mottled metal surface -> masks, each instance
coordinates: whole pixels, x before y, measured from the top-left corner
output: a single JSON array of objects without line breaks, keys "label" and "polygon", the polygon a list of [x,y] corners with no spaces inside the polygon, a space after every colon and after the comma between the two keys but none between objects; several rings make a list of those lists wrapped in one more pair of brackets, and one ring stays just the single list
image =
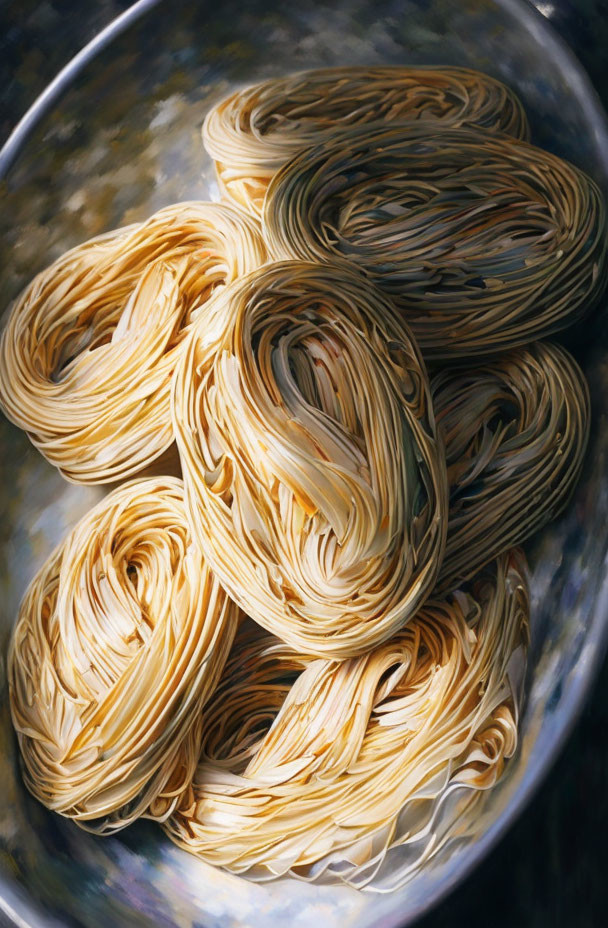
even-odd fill
[{"label": "mottled metal surface", "polygon": [[[464,63],[496,74],[518,90],[527,105],[537,141],[586,168],[608,189],[604,127],[570,62],[551,41],[540,18],[519,18],[520,4],[485,0],[313,3],[234,2],[194,4],[167,0],[90,64],[60,105],[42,122],[5,182],[0,229],[0,300],[4,306],[31,276],[66,248],[99,231],[139,219],[175,199],[218,195],[211,167],[201,148],[199,129],[206,109],[233,86],[301,67],[353,63]],[[567,514],[530,548],[533,567],[532,645],[520,750],[501,787],[486,796],[482,814],[472,825],[473,837],[443,854],[399,894],[378,896],[287,881],[259,886],[210,869],[170,845],[156,828],[144,823],[112,839],[97,839],[40,807],[21,787],[4,691],[1,706],[0,864],[7,907],[22,914],[27,924],[213,926],[391,926],[405,923],[459,879],[507,822],[537,780],[572,719],[603,646],[608,618],[608,488],[606,461],[608,450],[608,381],[602,313],[566,340],[586,366],[595,399],[593,437],[583,482]],[[26,583],[57,541],[102,492],[68,485],[31,447],[25,436],[2,421],[0,428],[0,647],[2,655]]]}]

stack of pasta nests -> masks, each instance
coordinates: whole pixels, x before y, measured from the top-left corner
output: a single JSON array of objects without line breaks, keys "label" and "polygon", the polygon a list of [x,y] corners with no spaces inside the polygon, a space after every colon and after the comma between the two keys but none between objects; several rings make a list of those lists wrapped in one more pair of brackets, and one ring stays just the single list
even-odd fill
[{"label": "stack of pasta nests", "polygon": [[[157,819],[174,841],[212,863],[258,879],[287,873],[393,889],[466,827],[482,791],[495,783],[516,746],[519,691],[515,683],[525,653],[529,602],[521,543],[563,508],[579,475],[589,431],[589,397],[583,374],[566,349],[544,339],[579,321],[597,300],[606,281],[606,220],[599,189],[580,170],[528,142],[528,122],[516,95],[486,75],[464,70],[378,67],[320,70],[273,80],[234,93],[208,113],[202,138],[217,167],[223,203],[185,202],[73,249],[36,277],[12,308],[1,342],[0,397],[6,413],[69,481],[119,484],[71,532],[35,577],[23,601],[9,655],[11,707],[28,787],[46,806],[99,833],[113,833],[141,816]],[[176,443],[184,479],[140,474]]]}]

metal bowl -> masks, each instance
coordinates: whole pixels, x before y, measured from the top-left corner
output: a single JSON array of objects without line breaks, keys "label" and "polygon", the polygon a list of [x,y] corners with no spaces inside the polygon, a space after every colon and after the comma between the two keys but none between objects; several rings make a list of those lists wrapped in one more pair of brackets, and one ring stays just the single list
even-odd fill
[{"label": "metal bowl", "polygon": [[[200,126],[207,108],[235,86],[301,68],[339,64],[416,63],[469,65],[500,77],[521,95],[530,116],[535,141],[582,166],[608,190],[608,124],[596,97],[578,63],[531,6],[518,0],[301,0],[287,5],[276,0],[224,0],[222,4],[144,0],[95,40],[36,103],[0,156],[5,198],[0,224],[0,298],[5,306],[34,274],[70,246],[106,229],[142,219],[160,207],[178,199],[219,196],[212,168],[200,144]],[[212,869],[172,846],[157,828],[143,822],[113,838],[97,839],[42,808],[22,787],[7,702],[3,661],[0,730],[0,907],[20,925],[257,926],[394,926],[408,924],[445,894],[473,868],[522,809],[542,779],[577,716],[602,657],[608,636],[608,375],[605,315],[597,313],[593,320],[564,339],[582,361],[591,384],[594,407],[593,437],[583,478],[569,510],[528,548],[533,572],[532,638],[519,750],[499,787],[487,793],[469,838],[442,850],[402,891],[382,896],[341,887],[320,887],[286,879],[260,886]],[[0,652],[3,656],[25,585],[58,540],[103,491],[70,485],[32,448],[25,435],[2,421],[0,428]]]}]

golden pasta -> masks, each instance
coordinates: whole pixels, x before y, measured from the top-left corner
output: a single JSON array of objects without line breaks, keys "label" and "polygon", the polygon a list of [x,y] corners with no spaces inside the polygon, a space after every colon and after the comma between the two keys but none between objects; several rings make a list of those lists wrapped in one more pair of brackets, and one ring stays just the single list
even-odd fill
[{"label": "golden pasta", "polygon": [[190,324],[213,290],[260,266],[266,256],[256,224],[241,212],[221,204],[190,202],[167,207],[143,223],[110,232],[72,249],[34,279],[13,307],[0,342],[0,403],[10,420],[28,432],[32,440],[48,460],[75,482],[92,484],[110,482],[139,473],[173,443],[169,406],[171,376]]},{"label": "golden pasta", "polygon": [[606,219],[602,197],[595,183],[578,169],[559,158],[522,141],[473,128],[415,127],[403,122],[386,128],[355,127],[297,156],[273,177],[265,200],[263,226],[271,257],[327,262],[348,260],[375,282],[400,308],[426,359],[466,357],[504,350],[556,332],[579,320],[602,294],[608,273]]},{"label": "golden pasta", "polygon": [[528,138],[529,130],[523,107],[514,93],[489,75],[463,68],[373,66],[316,69],[269,80],[234,92],[209,112],[203,125],[203,143],[215,162],[221,190],[227,196],[253,213],[260,213],[268,183],[279,169],[297,153],[333,136],[338,128],[407,118],[416,123],[439,119],[443,125],[475,124],[489,131],[502,131],[520,138]]},{"label": "golden pasta", "polygon": [[25,597],[9,650],[8,672],[12,717],[23,757],[25,782],[32,793],[47,807],[77,821],[82,826],[101,833],[120,829],[140,816],[159,819],[169,816],[192,777],[198,757],[203,707],[214,689],[228,655],[239,617],[238,609],[225,595],[190,536],[185,513],[182,482],[174,477],[130,481],[103,499],[71,532],[36,575]]},{"label": "golden pasta", "polygon": [[[386,889],[398,886],[448,840],[481,791],[495,784],[517,743],[517,693],[511,679],[520,671],[527,637],[528,597],[525,564],[516,550],[500,558],[475,581],[470,592],[427,603],[416,617],[392,638],[361,657],[342,662],[304,659],[273,638],[245,625],[239,631],[226,671],[207,709],[200,762],[192,785],[164,827],[175,842],[208,862],[256,879],[289,873],[306,879],[341,880],[359,887],[387,880]],[[390,877],[383,877],[382,863],[392,848]]]},{"label": "golden pasta", "polygon": [[220,292],[197,321],[175,374],[172,410],[193,533],[226,590],[253,619],[297,649],[321,656],[343,658],[359,654],[389,637],[415,613],[435,583],[443,552],[447,507],[447,488],[443,447],[437,440],[426,371],[408,330],[381,292],[348,269],[289,262],[266,266]]},{"label": "golden pasta", "polygon": [[[97,834],[113,834],[141,817],[156,820],[175,843],[210,864],[256,880],[292,877],[388,892],[403,885],[434,856],[479,832],[483,792],[496,784],[516,747],[531,598],[522,543],[565,508],[581,472],[590,429],[590,393],[578,364],[563,347],[540,340],[578,321],[596,304],[608,280],[608,229],[605,206],[596,183],[571,164],[530,144],[527,118],[516,95],[488,75],[455,67],[339,67],[301,72],[238,90],[207,113],[202,133],[227,203],[183,202],[73,248],[35,278],[13,305],[0,341],[0,405],[51,463],[77,484],[124,482],[81,519],[35,575],[22,602],[6,660],[10,705],[28,790],[45,806]],[[184,478],[142,476],[162,469],[177,452]]]},{"label": "golden pasta", "polygon": [[450,589],[474,574],[484,563],[515,544],[520,544],[563,510],[580,475],[589,436],[590,403],[588,387],[579,366],[563,347],[540,342],[466,369],[445,370],[434,377],[431,384],[436,417],[445,441],[450,497],[446,551],[440,574],[441,588]]}]

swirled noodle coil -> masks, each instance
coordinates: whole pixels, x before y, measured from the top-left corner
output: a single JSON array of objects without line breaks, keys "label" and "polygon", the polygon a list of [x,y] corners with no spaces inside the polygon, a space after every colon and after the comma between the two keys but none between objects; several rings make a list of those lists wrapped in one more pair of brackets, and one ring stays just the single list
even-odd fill
[{"label": "swirled noodle coil", "polygon": [[416,127],[403,123],[384,127],[355,127],[297,156],[272,178],[264,205],[263,230],[272,258],[333,262],[342,259],[354,264],[392,298],[403,314],[427,361],[496,353],[554,333],[578,321],[599,300],[608,276],[606,213],[603,198],[596,184],[583,172],[558,157],[523,141],[473,128]]},{"label": "swirled noodle coil", "polygon": [[481,791],[495,785],[517,744],[517,695],[513,679],[521,670],[527,637],[528,597],[525,565],[516,551],[489,566],[468,592],[427,603],[411,622],[388,641],[359,658],[341,662],[305,659],[274,639],[242,625],[227,670],[207,710],[199,768],[177,811],[164,826],[175,842],[208,862],[259,880],[289,873],[308,880],[337,881],[392,890],[408,879],[457,832],[461,836]]},{"label": "swirled noodle coil", "polygon": [[529,138],[528,123],[521,103],[515,94],[503,84],[486,74],[463,68],[378,66],[327,68],[311,70],[269,80],[234,92],[209,112],[203,125],[203,143],[215,163],[222,193],[255,214],[259,214],[267,187],[274,174],[294,155],[331,136],[339,127],[408,119],[416,123],[439,118],[443,125],[475,124],[489,131],[502,131],[519,138]]},{"label": "swirled noodle coil", "polygon": [[447,516],[447,489],[443,445],[437,439],[426,371],[412,336],[381,292],[348,269],[289,262],[266,266],[219,292],[196,322],[175,376],[172,409],[193,534],[226,590],[253,619],[300,651],[338,659],[361,653],[390,636],[415,613],[433,587],[442,557]]},{"label": "swirled noodle coil", "polygon": [[240,614],[220,587],[190,535],[185,514],[182,482],[174,477],[131,481],[111,493],[81,520],[36,575],[24,599],[11,643],[8,661],[11,711],[23,758],[25,782],[32,793],[49,808],[74,819],[84,827],[102,833],[120,829],[140,816],[162,819],[169,815],[192,778],[198,757],[203,706],[214,689],[227,658]]},{"label": "swirled noodle coil", "polygon": [[0,342],[0,403],[9,419],[26,431],[44,456],[72,481],[91,484],[111,482],[137,474],[164,452],[173,442],[169,405],[171,375],[193,318],[214,290],[264,263],[265,252],[256,223],[238,210],[221,204],[189,202],[167,207],[143,223],[107,233],[70,250],[34,279],[13,307]]},{"label": "swirled noodle coil", "polygon": [[575,359],[559,345],[541,342],[508,353],[478,366],[443,371],[434,376],[431,385],[437,419],[445,441],[450,498],[446,552],[440,575],[441,588],[449,589],[474,575],[486,561],[516,544],[521,544],[563,510],[580,476],[589,436],[590,398],[586,380]]}]

